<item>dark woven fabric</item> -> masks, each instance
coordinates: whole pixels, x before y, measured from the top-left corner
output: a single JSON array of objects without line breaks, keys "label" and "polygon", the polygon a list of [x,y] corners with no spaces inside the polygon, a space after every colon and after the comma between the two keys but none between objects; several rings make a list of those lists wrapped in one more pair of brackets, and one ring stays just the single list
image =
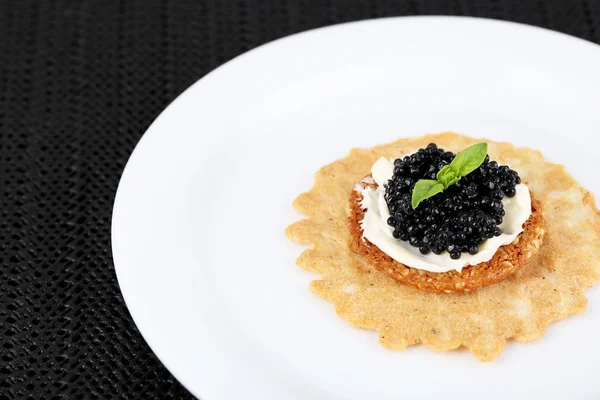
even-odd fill
[{"label": "dark woven fabric", "polygon": [[155,358],[136,329],[123,302],[114,273],[110,248],[110,225],[112,204],[120,175],[136,142],[163,108],[193,82],[226,61],[260,44],[300,31],[336,23],[377,17],[423,14],[467,15],[511,20],[542,26],[600,43],[600,2],[588,0],[557,1],[493,0],[382,0],[360,1],[343,0],[183,1],[166,0],[94,1],[50,1],[17,1],[0,3],[0,388],[0,399],[138,398],[143,399],[187,398],[191,397]]}]

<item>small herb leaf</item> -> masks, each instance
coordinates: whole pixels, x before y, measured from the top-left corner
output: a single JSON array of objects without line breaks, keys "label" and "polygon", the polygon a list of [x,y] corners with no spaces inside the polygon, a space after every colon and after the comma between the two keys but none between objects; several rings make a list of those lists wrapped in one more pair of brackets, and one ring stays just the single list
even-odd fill
[{"label": "small herb leaf", "polygon": [[458,182],[461,178],[459,177],[455,177],[445,183],[444,188],[445,189],[452,185],[453,185]]},{"label": "small herb leaf", "polygon": [[411,202],[414,210],[420,203],[420,202],[441,192],[444,190],[444,185],[440,183],[435,180],[419,180],[415,185],[413,189],[412,197]]},{"label": "small herb leaf", "polygon": [[446,165],[440,170],[436,176],[437,181],[446,187],[450,186],[447,183],[456,177],[456,173],[452,168],[450,165]]},{"label": "small herb leaf", "polygon": [[456,176],[462,177],[467,175],[475,170],[483,163],[488,151],[488,144],[484,142],[470,146],[458,153],[449,166],[455,171]]},{"label": "small herb leaf", "polygon": [[413,209],[417,208],[420,202],[441,192],[457,182],[463,177],[477,169],[484,161],[488,151],[488,144],[484,142],[470,146],[458,153],[451,163],[440,169],[436,176],[436,180],[419,180],[414,187],[411,201]]}]

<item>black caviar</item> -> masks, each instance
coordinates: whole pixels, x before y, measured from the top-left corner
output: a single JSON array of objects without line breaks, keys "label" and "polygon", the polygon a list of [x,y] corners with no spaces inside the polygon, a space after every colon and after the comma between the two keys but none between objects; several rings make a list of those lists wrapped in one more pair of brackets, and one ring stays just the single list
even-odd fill
[{"label": "black caviar", "polygon": [[432,252],[438,255],[447,250],[453,259],[460,259],[462,251],[475,255],[479,250],[478,246],[485,240],[501,234],[500,225],[505,214],[502,202],[504,196],[512,197],[516,194],[515,186],[521,182],[517,172],[486,157],[481,166],[441,193],[422,201],[416,209],[412,209],[411,200],[414,185],[420,179],[436,179],[437,172],[454,159],[455,153],[443,151],[433,143],[411,155],[394,161],[394,175],[385,186],[385,199],[390,210],[389,225],[394,228],[393,234],[395,238],[408,242],[425,254]]}]

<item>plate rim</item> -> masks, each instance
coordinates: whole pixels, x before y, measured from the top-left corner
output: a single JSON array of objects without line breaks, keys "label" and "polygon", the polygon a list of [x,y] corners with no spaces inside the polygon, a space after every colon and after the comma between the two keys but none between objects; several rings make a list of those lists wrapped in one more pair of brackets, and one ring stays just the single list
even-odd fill
[{"label": "plate rim", "polygon": [[144,150],[149,137],[159,135],[161,131],[154,129],[166,114],[171,112],[202,83],[213,79],[221,74],[230,64],[243,62],[248,55],[267,51],[276,44],[296,40],[300,37],[309,36],[315,36],[332,31],[360,25],[369,25],[378,24],[384,21],[395,20],[400,22],[408,20],[441,21],[452,21],[451,23],[462,21],[486,25],[494,25],[508,29],[517,29],[523,32],[546,33],[555,38],[568,38],[571,43],[587,46],[592,51],[600,51],[600,45],[585,39],[562,32],[543,27],[512,21],[498,19],[467,16],[427,15],[415,16],[394,16],[345,22],[311,29],[289,35],[267,42],[236,56],[215,68],[197,80],[171,101],[150,124],[135,146],[128,159],[120,177],[113,203],[111,221],[111,254],[114,270],[122,297],[127,309],[137,329],[153,353],[175,379],[195,397],[204,399],[207,393],[211,393],[205,386],[201,391],[190,382],[181,379],[179,373],[180,367],[168,352],[168,347],[162,343],[158,343],[140,322],[138,314],[132,307],[131,297],[133,289],[129,286],[123,278],[126,263],[118,261],[115,253],[121,253],[120,244],[115,241],[115,235],[121,223],[116,217],[125,213],[116,211],[122,209],[129,189],[123,183],[131,173],[132,165],[137,162]]}]

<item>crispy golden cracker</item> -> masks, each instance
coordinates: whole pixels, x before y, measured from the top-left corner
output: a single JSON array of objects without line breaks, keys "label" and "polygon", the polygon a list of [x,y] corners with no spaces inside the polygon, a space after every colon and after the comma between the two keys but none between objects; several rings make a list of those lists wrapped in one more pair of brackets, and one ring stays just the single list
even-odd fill
[{"label": "crispy golden cracker", "polygon": [[[461,272],[451,271],[440,273],[430,272],[409,267],[394,260],[367,239],[363,239],[363,231],[360,224],[364,217],[364,211],[360,204],[362,194],[353,190],[349,196],[349,213],[348,222],[351,238],[349,244],[352,249],[365,257],[370,265],[399,282],[424,290],[449,293],[456,292],[470,292],[484,286],[488,286],[498,282],[515,273],[535,257],[543,242],[544,230],[544,222],[540,200],[536,200],[532,192],[532,213],[523,226],[524,230],[512,243],[500,247],[491,260],[463,268]],[[371,188],[376,188],[377,184],[368,184]]]},{"label": "crispy golden cracker", "polygon": [[352,325],[379,331],[381,345],[399,351],[409,345],[421,343],[437,351],[445,351],[465,345],[480,360],[487,361],[497,357],[510,337],[524,342],[541,337],[549,323],[585,310],[587,302],[583,291],[600,280],[600,213],[596,207],[593,195],[582,187],[560,166],[545,160],[540,152],[488,140],[490,157],[518,171],[523,181],[543,204],[546,230],[544,242],[536,258],[513,275],[498,283],[470,293],[432,293],[401,284],[373,268],[365,257],[352,251],[350,247],[351,236],[347,225],[348,211],[348,195],[356,183],[364,177],[378,157],[397,158],[435,141],[442,148],[456,152],[470,145],[482,141],[452,133],[404,139],[369,149],[355,149],[346,157],[324,167],[316,174],[314,187],[294,200],[294,207],[309,217],[289,226],[285,232],[290,239],[313,246],[301,254],[297,261],[300,267],[319,273],[322,279],[311,282],[310,290],[333,303],[338,314]]}]

